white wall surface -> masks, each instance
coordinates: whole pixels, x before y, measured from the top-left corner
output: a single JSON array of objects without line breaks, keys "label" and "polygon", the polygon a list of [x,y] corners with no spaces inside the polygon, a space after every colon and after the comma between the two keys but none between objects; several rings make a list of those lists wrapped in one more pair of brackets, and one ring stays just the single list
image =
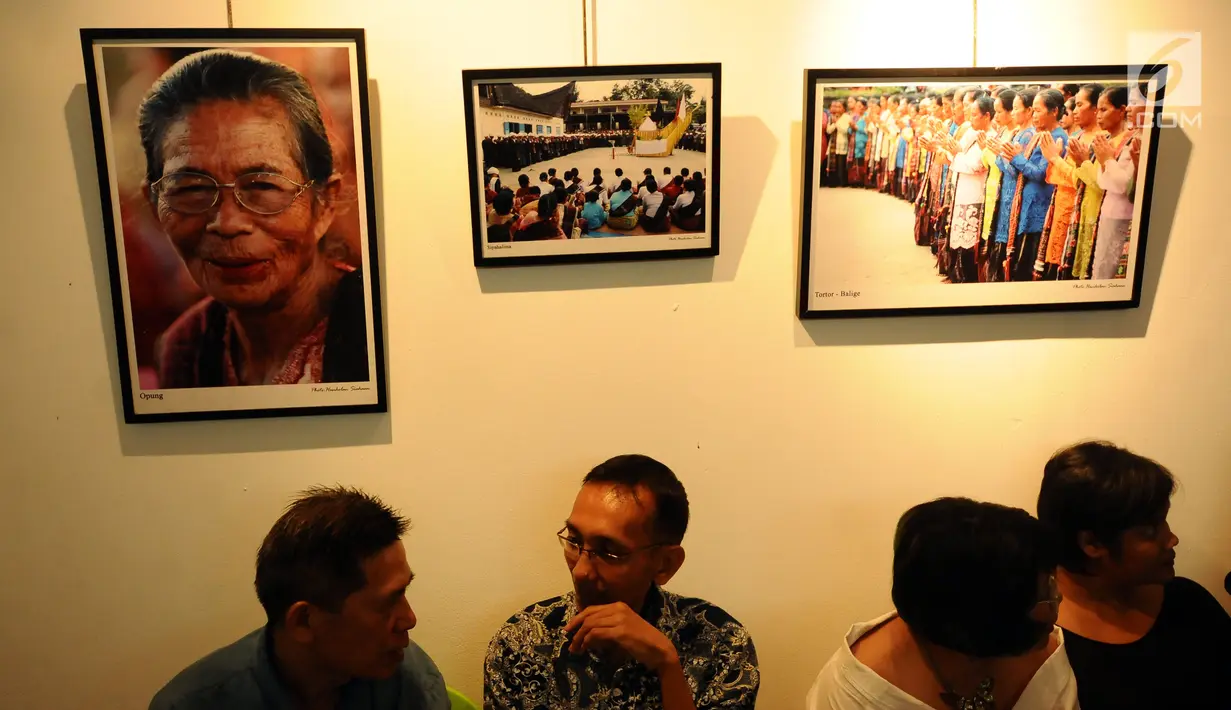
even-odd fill
[{"label": "white wall surface", "polygon": [[[580,475],[609,455],[636,450],[661,458],[681,474],[694,505],[687,564],[669,588],[718,602],[751,628],[764,672],[761,709],[799,708],[805,691],[849,624],[887,610],[892,525],[904,508],[934,496],[959,494],[1032,508],[1042,464],[1054,449],[1081,437],[1106,437],[1164,461],[1183,481],[1171,517],[1180,538],[1178,569],[1216,591],[1231,562],[1231,386],[1228,375],[1231,252],[1226,242],[1225,180],[1231,3],[1090,1],[980,2],[979,62],[987,66],[1126,62],[1126,33],[1142,29],[1204,30],[1203,128],[1165,132],[1160,156],[1142,309],[1120,312],[801,323],[794,318],[803,68],[970,65],[970,2],[936,0],[920,20],[896,2],[789,0],[676,4],[662,17],[632,22],[627,4],[599,3],[598,58],[604,63],[723,61],[722,255],[713,261],[525,268],[478,273],[472,268],[460,71],[464,68],[581,64],[580,2],[552,0],[528,14],[497,0],[408,1],[234,0],[235,25],[367,28],[391,396],[390,415],[126,427],[119,411],[103,234],[77,31],[82,26],[223,26],[224,2],[48,1],[4,4],[0,26],[5,257],[0,263],[0,610],[0,705],[8,709],[138,709],[179,668],[258,625],[263,617],[251,588],[254,551],[289,496],[308,485],[341,481],[377,492],[415,519],[407,546],[418,577],[410,593],[421,623],[415,632],[454,686],[479,697],[482,656],[491,633],[514,609],[567,589],[568,577],[552,535],[568,511]],[[1048,28],[1086,27],[1083,37]]]}]

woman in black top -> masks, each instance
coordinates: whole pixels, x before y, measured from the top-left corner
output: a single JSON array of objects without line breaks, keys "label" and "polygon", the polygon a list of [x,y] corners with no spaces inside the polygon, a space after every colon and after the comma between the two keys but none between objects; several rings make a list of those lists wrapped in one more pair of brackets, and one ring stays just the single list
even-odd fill
[{"label": "woman in black top", "polygon": [[1061,565],[1056,578],[1063,598],[1057,623],[1065,630],[1064,644],[1075,675],[1082,710],[1191,708],[1212,709],[1231,708],[1231,617],[1199,583],[1174,575],[1177,540],[1166,521],[1175,482],[1171,474],[1158,463],[1106,443],[1089,441],[1056,453],[1046,465],[1038,503],[1038,517],[1058,534],[1061,551]]}]

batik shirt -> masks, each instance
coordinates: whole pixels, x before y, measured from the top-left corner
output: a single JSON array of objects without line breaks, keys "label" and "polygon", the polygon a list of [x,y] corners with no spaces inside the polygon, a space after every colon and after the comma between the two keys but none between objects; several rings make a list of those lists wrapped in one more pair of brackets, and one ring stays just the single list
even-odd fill
[{"label": "batik shirt", "polygon": [[[561,708],[593,708],[597,710],[640,710],[663,707],[658,674],[633,659],[622,664],[604,662],[596,653],[570,654],[564,628],[577,612],[573,592],[529,606],[507,621],[490,643],[484,667],[484,710],[557,710]],[[703,600],[679,596],[653,587],[640,614],[674,644],[697,709],[753,710],[760,680],[755,647],[746,629],[721,609]]]}]

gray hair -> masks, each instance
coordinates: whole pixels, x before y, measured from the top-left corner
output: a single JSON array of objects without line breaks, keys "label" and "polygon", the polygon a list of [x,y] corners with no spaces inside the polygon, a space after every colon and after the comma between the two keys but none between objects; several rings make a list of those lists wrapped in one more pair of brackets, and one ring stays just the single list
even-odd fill
[{"label": "gray hair", "polygon": [[140,106],[138,126],[146,159],[146,178],[152,184],[162,177],[164,137],[169,126],[199,104],[215,100],[250,101],[260,98],[273,98],[286,108],[295,132],[298,165],[308,179],[319,184],[327,181],[333,171],[332,151],[318,102],[307,80],[291,67],[254,54],[221,49],[193,53],[173,65],[152,87]]}]

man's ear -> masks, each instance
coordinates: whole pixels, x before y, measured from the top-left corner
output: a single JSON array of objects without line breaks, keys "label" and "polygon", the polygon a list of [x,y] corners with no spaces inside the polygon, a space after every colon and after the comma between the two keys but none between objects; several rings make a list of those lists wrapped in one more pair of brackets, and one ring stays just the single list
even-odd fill
[{"label": "man's ear", "polygon": [[1110,551],[1107,546],[1097,540],[1093,533],[1089,531],[1081,531],[1078,535],[1078,545],[1087,558],[1090,563],[1097,563],[1105,561],[1110,557]]},{"label": "man's ear", "polygon": [[141,191],[146,200],[157,213],[156,199],[151,189],[151,185],[148,179],[143,178],[140,184]]},{"label": "man's ear", "polygon": [[679,545],[668,545],[660,549],[657,569],[654,578],[655,583],[660,586],[665,585],[678,572],[685,560],[685,552],[683,547]]},{"label": "man's ear", "polygon": [[298,601],[291,605],[284,616],[283,621],[283,626],[286,632],[291,639],[301,643],[310,642],[313,636],[313,627],[315,609],[307,601]]}]

